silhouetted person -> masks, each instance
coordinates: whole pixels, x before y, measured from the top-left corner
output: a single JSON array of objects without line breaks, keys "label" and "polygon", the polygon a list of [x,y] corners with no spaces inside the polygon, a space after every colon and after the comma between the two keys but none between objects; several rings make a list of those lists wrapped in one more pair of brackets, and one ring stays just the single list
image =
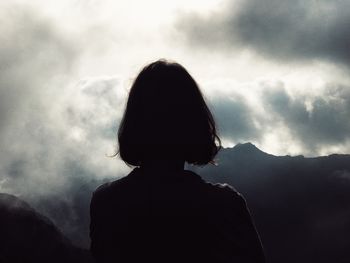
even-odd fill
[{"label": "silhouetted person", "polygon": [[187,71],[180,64],[159,60],[145,67],[138,75],[131,88],[125,112],[119,128],[118,136],[120,157],[128,164],[136,167],[130,174],[116,181],[102,185],[93,194],[90,211],[91,215],[90,235],[91,239],[91,252],[97,262],[163,262],[211,262],[215,263],[226,262],[252,262],[256,263],[265,262],[261,244],[245,202],[242,196],[227,184],[211,184],[203,181],[199,175],[183,169],[185,162],[197,165],[204,165],[212,162],[221,146],[213,117],[205,102],[197,84]]}]

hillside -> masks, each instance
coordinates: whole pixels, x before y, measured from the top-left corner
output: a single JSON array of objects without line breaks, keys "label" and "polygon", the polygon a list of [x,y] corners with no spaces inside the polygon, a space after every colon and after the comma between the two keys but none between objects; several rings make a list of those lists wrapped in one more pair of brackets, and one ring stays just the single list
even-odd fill
[{"label": "hillside", "polygon": [[0,194],[0,262],[7,263],[37,262],[41,263],[52,262],[73,262],[91,262],[88,252],[72,245],[68,239],[64,237],[49,219],[38,213],[25,202],[12,195],[4,194]]}]

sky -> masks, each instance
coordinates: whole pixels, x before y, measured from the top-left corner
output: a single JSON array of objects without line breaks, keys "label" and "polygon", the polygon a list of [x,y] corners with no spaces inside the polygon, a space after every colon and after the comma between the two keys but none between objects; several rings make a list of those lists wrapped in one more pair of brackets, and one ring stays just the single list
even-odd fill
[{"label": "sky", "polygon": [[264,151],[276,155],[292,155],[317,156],[335,153],[350,153],[350,50],[350,1],[248,0],[191,0],[171,1],[151,0],[147,1],[47,0],[3,0],[0,4],[0,190],[26,196],[45,196],[50,193],[63,191],[75,175],[86,179],[123,176],[130,169],[117,158],[110,158],[116,148],[116,134],[130,85],[142,67],[159,58],[174,60],[182,64],[198,82],[217,121],[219,132],[225,146],[230,147],[238,143],[251,142]]}]

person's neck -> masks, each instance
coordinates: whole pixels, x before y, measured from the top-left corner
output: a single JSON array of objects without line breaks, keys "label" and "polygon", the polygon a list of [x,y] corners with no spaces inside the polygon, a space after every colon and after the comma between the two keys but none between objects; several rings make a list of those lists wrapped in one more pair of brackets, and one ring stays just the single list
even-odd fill
[{"label": "person's neck", "polygon": [[141,169],[151,171],[158,170],[177,171],[183,171],[184,169],[185,161],[181,160],[145,160],[147,161],[143,161],[140,167]]}]

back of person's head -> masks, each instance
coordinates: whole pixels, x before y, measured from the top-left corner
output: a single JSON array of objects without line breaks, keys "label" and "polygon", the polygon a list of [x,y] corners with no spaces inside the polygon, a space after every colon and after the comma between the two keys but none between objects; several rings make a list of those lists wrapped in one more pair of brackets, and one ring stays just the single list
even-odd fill
[{"label": "back of person's head", "polygon": [[192,164],[203,165],[213,161],[221,146],[212,114],[208,108],[197,84],[184,67],[177,63],[169,62],[165,60],[159,60],[144,67],[135,80],[130,90],[126,108],[118,131],[119,153],[122,160],[131,165],[138,166],[148,160],[182,160]]}]

